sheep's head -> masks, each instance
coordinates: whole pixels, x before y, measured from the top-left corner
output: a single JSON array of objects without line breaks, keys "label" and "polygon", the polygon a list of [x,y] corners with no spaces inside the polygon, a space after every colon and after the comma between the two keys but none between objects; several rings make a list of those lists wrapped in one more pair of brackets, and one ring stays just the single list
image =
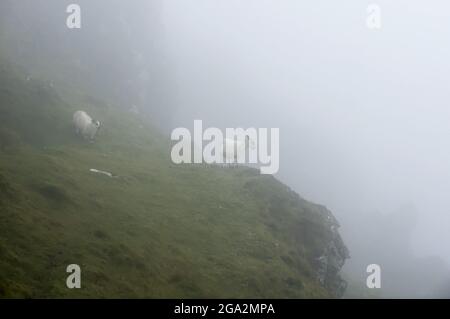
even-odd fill
[{"label": "sheep's head", "polygon": [[92,124],[93,124],[98,128],[100,128],[101,124],[100,121],[96,120],[92,120]]},{"label": "sheep's head", "polygon": [[91,142],[93,142],[101,126],[101,125],[100,121],[92,119],[91,122],[92,128],[91,126],[90,138]]}]

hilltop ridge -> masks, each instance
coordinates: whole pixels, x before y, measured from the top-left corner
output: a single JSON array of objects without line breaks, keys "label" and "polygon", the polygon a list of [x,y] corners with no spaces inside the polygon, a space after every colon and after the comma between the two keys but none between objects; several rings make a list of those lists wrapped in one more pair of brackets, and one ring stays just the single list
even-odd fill
[{"label": "hilltop ridge", "polygon": [[[338,273],[349,254],[338,232],[338,223],[326,208],[309,202],[271,176],[260,175],[258,171],[249,167],[229,168],[200,165],[176,165],[170,162],[170,141],[153,127],[149,120],[78,92],[53,87],[44,79],[26,79],[26,73],[4,61],[0,66],[0,116],[2,123],[0,130],[0,297],[126,297],[181,298],[225,297],[234,298],[284,298],[341,297],[346,287]],[[71,126],[71,114],[82,106],[104,124],[96,143],[86,143],[75,135]],[[65,287],[66,266],[73,262],[82,267],[82,289],[70,290]],[[104,170],[116,174],[117,178],[93,174],[90,169]]]}]

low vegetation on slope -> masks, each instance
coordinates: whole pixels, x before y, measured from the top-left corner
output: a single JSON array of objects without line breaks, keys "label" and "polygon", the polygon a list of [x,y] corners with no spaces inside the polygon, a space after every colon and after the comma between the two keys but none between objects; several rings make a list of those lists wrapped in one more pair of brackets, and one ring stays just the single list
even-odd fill
[{"label": "low vegetation on slope", "polygon": [[[336,231],[336,222],[325,208],[309,203],[272,177],[260,175],[257,170],[243,167],[232,169],[200,165],[175,165],[170,162],[170,143],[146,122],[138,117],[77,93],[66,94],[53,88],[44,80],[28,79],[6,64],[0,64],[0,228],[0,297],[152,297],[156,298],[169,297],[279,297],[283,298],[330,297],[340,295],[345,287],[337,273],[348,254]],[[104,122],[96,143],[86,143],[75,136],[71,127],[71,113],[80,107]],[[82,268],[82,288],[70,290],[66,286],[66,266],[75,263]],[[112,178],[90,172],[91,168],[113,172],[117,177]]]}]

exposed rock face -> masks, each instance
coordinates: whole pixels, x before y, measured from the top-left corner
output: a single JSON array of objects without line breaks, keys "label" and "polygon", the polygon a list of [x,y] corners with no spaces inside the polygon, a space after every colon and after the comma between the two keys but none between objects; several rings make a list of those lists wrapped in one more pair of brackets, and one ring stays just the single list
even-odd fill
[{"label": "exposed rock face", "polygon": [[322,212],[325,218],[327,226],[329,230],[329,239],[327,244],[325,247],[321,256],[317,258],[317,274],[319,282],[327,288],[335,297],[339,298],[343,296],[347,287],[347,282],[340,277],[339,273],[344,264],[346,259],[350,257],[349,252],[338,232],[339,224],[331,212],[324,208]]},{"label": "exposed rock face", "polygon": [[[261,204],[263,210],[267,210],[267,225],[276,225],[277,227],[270,226],[270,230],[274,236],[288,240],[292,240],[292,244],[297,248],[297,254],[293,253],[289,257],[298,265],[308,264],[308,274],[311,270],[311,277],[328,292],[329,296],[338,298],[342,297],[347,287],[347,283],[340,277],[339,273],[349,255],[349,252],[338,231],[339,225],[338,221],[326,207],[312,203],[302,198],[293,190],[272,178],[255,175],[257,179],[246,184],[246,188],[257,198],[257,202]],[[306,270],[299,267],[299,271]]]}]

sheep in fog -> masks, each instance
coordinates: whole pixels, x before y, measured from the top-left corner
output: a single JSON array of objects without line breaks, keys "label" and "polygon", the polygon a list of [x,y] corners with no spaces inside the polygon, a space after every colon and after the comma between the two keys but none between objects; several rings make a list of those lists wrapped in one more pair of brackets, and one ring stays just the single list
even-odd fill
[{"label": "sheep in fog", "polygon": [[250,150],[254,150],[256,147],[255,142],[246,135],[245,141],[226,138],[225,137],[224,142],[221,147],[222,149],[221,151],[223,156],[223,160],[226,166],[226,163],[238,165],[238,160],[240,156],[245,156],[246,151],[250,149]]},{"label": "sheep in fog", "polygon": [[82,111],[76,111],[73,116],[73,123],[77,134],[81,136],[85,139],[90,139],[88,140],[93,141],[101,125],[99,121],[91,118],[86,112]]}]

